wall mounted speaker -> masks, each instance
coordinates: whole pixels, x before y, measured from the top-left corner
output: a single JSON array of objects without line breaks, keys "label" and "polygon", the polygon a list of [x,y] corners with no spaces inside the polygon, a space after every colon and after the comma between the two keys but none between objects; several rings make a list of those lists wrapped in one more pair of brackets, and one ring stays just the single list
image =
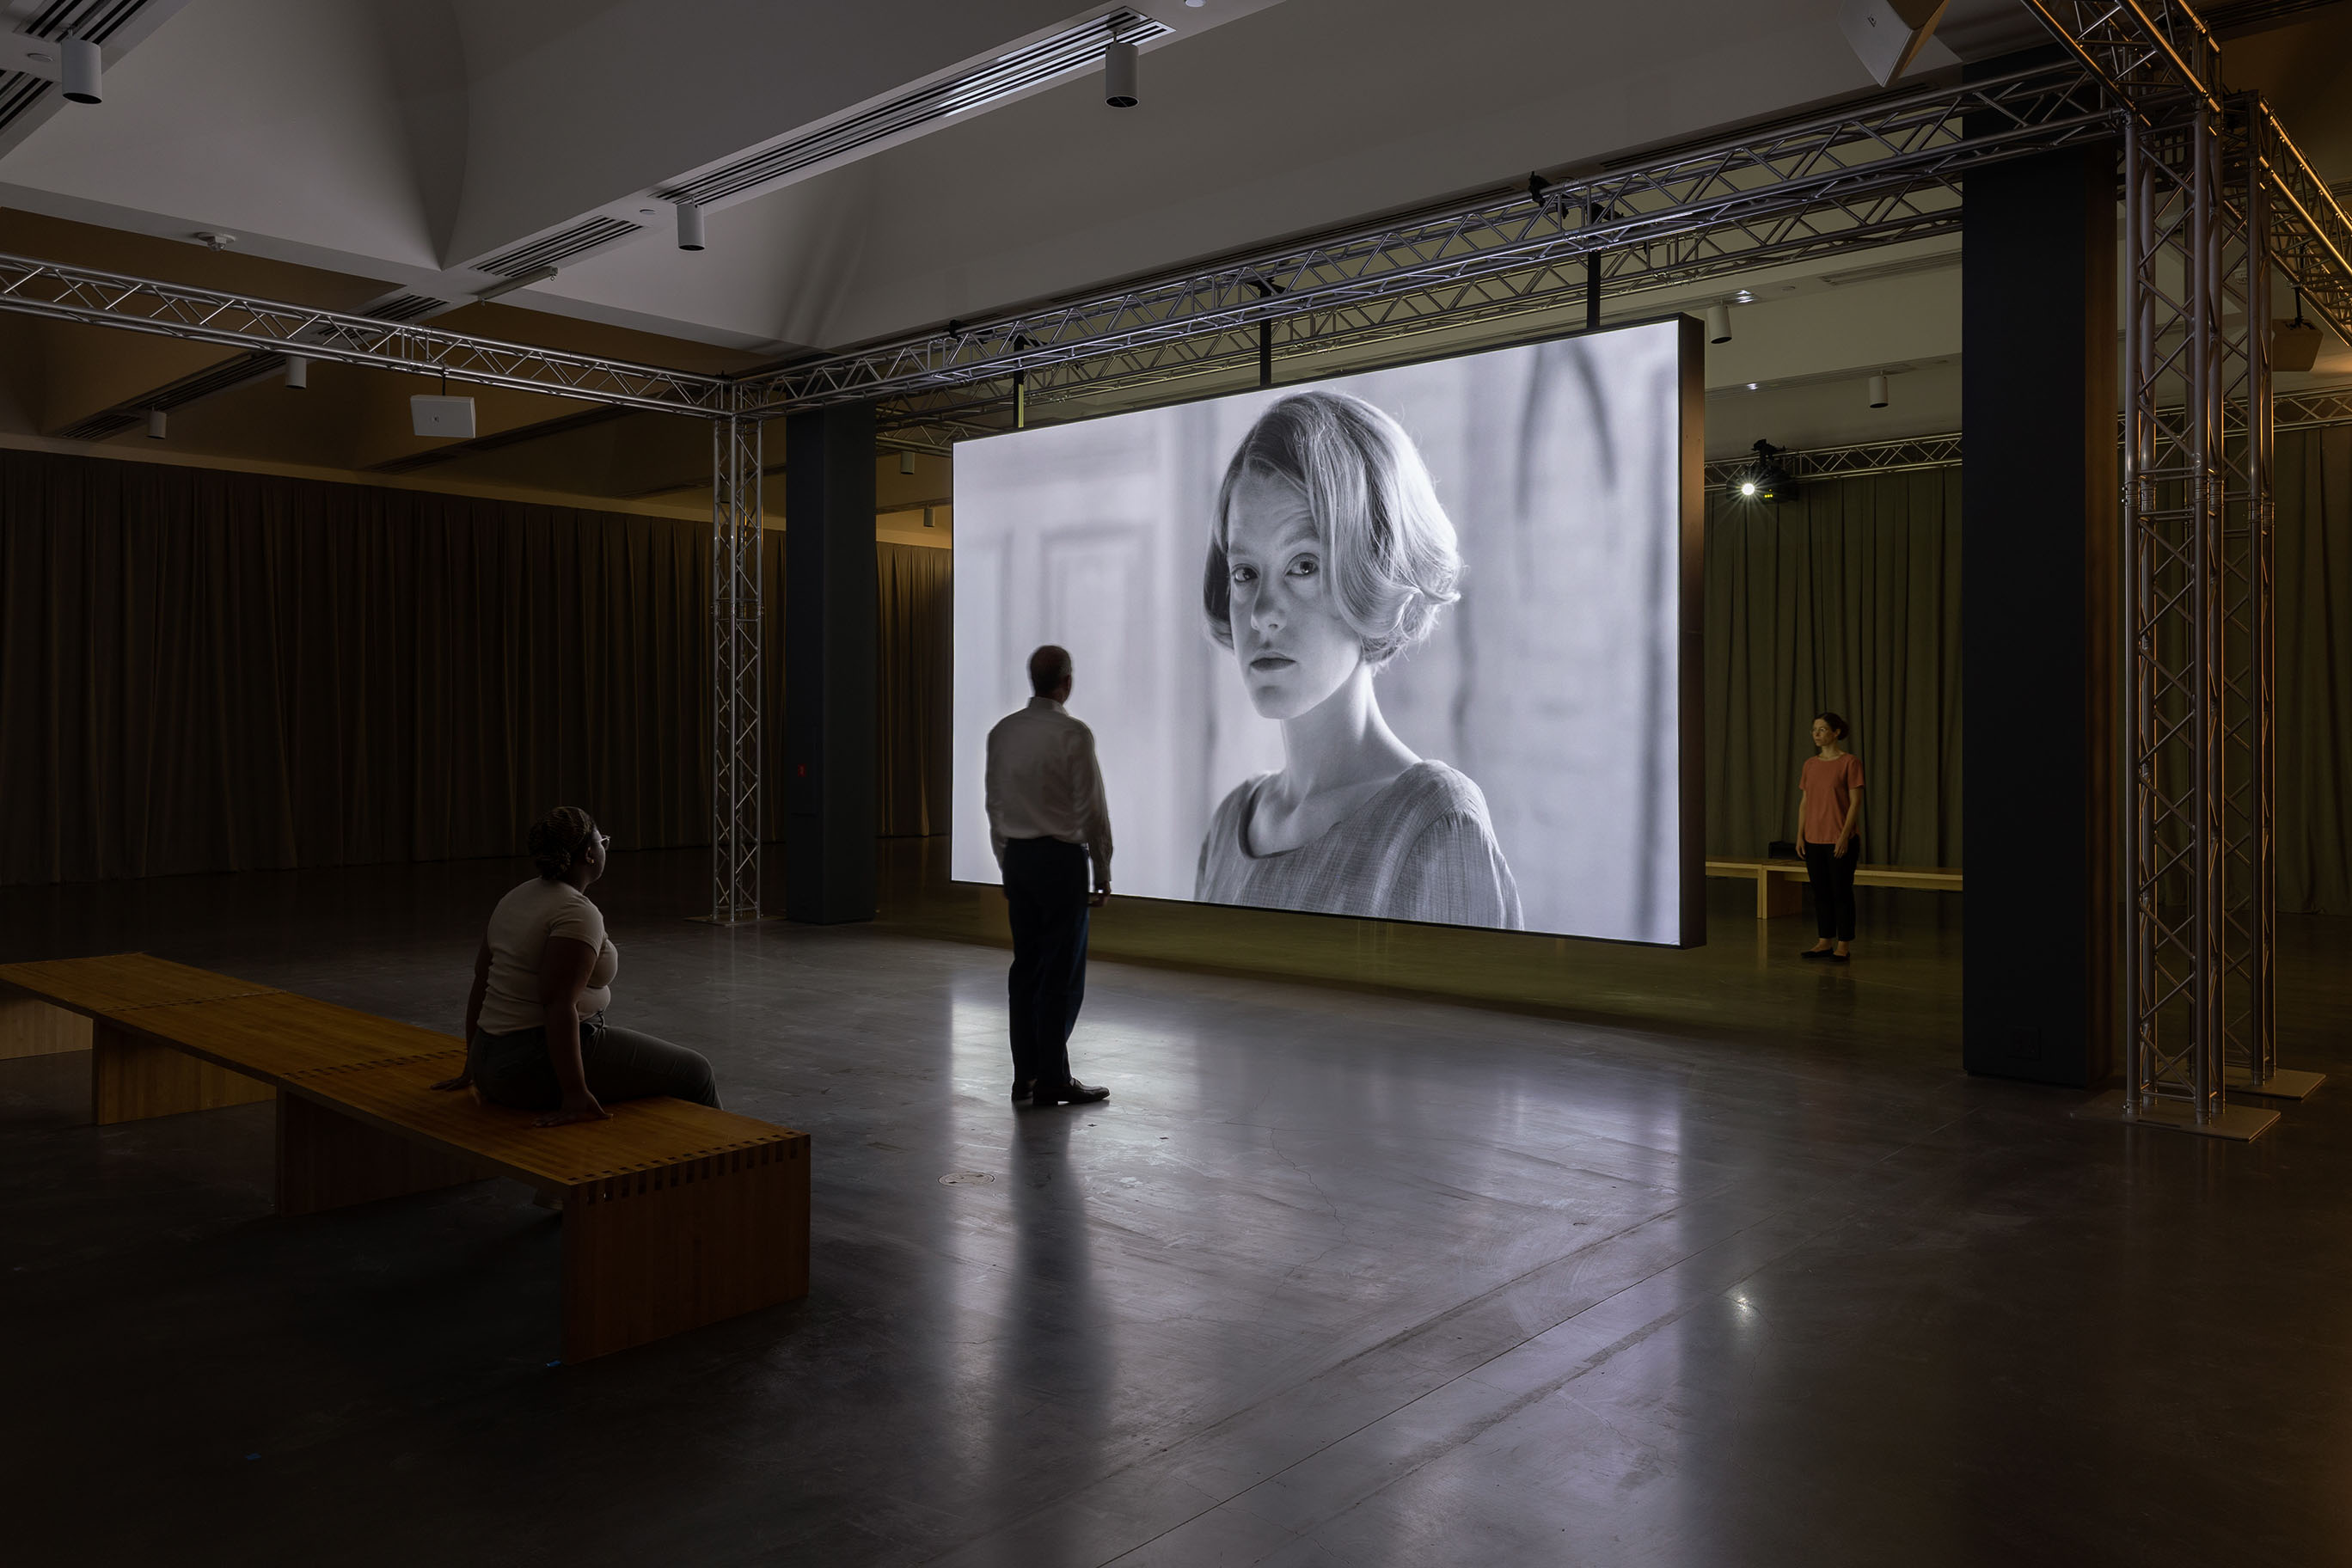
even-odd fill
[{"label": "wall mounted speaker", "polygon": [[420,395],[411,397],[412,411],[415,432],[418,437],[440,438],[473,438],[476,434],[475,401],[473,397]]},{"label": "wall mounted speaker", "polygon": [[1855,54],[1881,86],[1888,85],[1908,68],[1930,37],[1946,7],[1947,0],[1844,0],[1839,14],[1840,26]]},{"label": "wall mounted speaker", "polygon": [[2273,320],[2272,342],[2272,367],[2274,372],[2308,372],[2313,369],[2322,345],[2322,331],[2317,323],[2303,320],[2299,315],[2295,320]]}]

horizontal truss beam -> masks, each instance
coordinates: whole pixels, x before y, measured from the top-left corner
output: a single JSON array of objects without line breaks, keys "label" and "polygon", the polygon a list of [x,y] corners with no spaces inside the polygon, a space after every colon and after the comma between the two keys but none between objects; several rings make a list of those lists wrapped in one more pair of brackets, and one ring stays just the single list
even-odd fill
[{"label": "horizontal truss beam", "polygon": [[1262,321],[1282,321],[1289,340],[1323,346],[1463,320],[1463,311],[1540,309],[1582,289],[1584,259],[1598,253],[1618,291],[1768,266],[1828,251],[1952,232],[1962,169],[2114,134],[2113,114],[2082,70],[2061,63],[1948,89],[1894,95],[1834,114],[1603,173],[1498,194],[1357,233],[1242,257],[1203,271],[789,368],[747,383],[748,405],[762,412],[921,394],[1025,374],[1032,401],[1059,387],[1094,389],[1197,372],[1224,356]]},{"label": "horizontal truss beam", "polygon": [[182,286],[28,258],[0,255],[0,310],[140,331],[255,352],[285,354],[575,398],[618,406],[719,416],[729,407],[735,388],[730,379],[589,355],[582,355],[277,301],[255,296]]},{"label": "horizontal truss beam", "polygon": [[[1792,478],[1801,480],[1863,476],[1959,466],[1962,459],[1962,433],[1950,433],[1780,453],[1774,461]],[[2273,402],[2276,428],[2282,432],[2352,424],[2352,384],[2274,395]],[[1719,491],[1737,484],[1755,466],[1751,457],[1706,463],[1706,487]]]},{"label": "horizontal truss beam", "polygon": [[[882,427],[949,438],[992,428],[1019,373],[1032,405],[1232,370],[1255,362],[1259,322],[1274,322],[1277,358],[1370,344],[1565,307],[1581,298],[1586,258],[1600,257],[1604,292],[1617,298],[1854,249],[1954,234],[1967,169],[2115,133],[2122,111],[2102,97],[2102,83],[2116,78],[2142,97],[2172,61],[2143,44],[2136,53],[2119,37],[2066,61],[1960,87],[1895,95],[1738,139],[1476,200],[992,321],[745,376],[704,375],[23,258],[0,257],[0,310],[142,331],[269,355],[289,354],[702,418],[764,417],[848,401],[883,401]],[[2275,258],[2315,310],[2352,342],[2352,220],[2258,102],[2266,134],[2252,138],[2273,190]],[[2121,16],[2140,0],[2105,7],[2085,0],[2066,8]],[[2032,0],[2047,16],[2059,0]]]}]

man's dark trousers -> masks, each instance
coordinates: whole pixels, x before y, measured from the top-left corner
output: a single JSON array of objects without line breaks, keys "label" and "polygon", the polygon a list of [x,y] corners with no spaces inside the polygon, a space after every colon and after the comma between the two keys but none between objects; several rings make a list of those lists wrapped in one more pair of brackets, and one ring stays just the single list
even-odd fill
[{"label": "man's dark trousers", "polygon": [[1083,1000],[1088,930],[1089,857],[1086,847],[1050,838],[1009,840],[1003,865],[1003,886],[1008,901],[1014,954],[1009,978],[1011,1039],[1015,1080],[1058,1086],[1071,1080],[1066,1045]]}]

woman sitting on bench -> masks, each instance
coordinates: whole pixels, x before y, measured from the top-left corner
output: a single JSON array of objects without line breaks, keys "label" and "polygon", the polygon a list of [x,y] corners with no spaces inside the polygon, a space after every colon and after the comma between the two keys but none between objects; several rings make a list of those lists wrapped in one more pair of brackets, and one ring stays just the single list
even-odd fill
[{"label": "woman sitting on bench", "polygon": [[716,1108],[719,1105],[710,1064],[695,1051],[604,1022],[618,954],[586,889],[604,871],[609,842],[583,809],[559,806],[531,827],[527,847],[541,874],[508,893],[495,908],[478,954],[466,1021],[468,1058],[465,1073],[433,1086],[446,1091],[473,1086],[486,1102],[547,1112],[536,1123],[544,1127],[607,1117],[603,1101],[666,1095]]}]

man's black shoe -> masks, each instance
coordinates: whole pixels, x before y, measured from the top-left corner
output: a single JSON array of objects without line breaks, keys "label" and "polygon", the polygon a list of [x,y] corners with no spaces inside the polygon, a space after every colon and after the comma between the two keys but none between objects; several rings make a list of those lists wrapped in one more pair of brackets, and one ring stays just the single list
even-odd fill
[{"label": "man's black shoe", "polygon": [[1073,1079],[1056,1088],[1048,1088],[1041,1083],[1034,1088],[1032,1097],[1033,1105],[1041,1107],[1062,1104],[1093,1103],[1107,1100],[1110,1092],[1108,1088],[1088,1086]]},{"label": "man's black shoe", "polygon": [[1010,1096],[1011,1102],[1019,1103],[1029,1101],[1032,1098],[1033,1089],[1031,1082],[1024,1080],[1015,1082],[1012,1087]]}]

